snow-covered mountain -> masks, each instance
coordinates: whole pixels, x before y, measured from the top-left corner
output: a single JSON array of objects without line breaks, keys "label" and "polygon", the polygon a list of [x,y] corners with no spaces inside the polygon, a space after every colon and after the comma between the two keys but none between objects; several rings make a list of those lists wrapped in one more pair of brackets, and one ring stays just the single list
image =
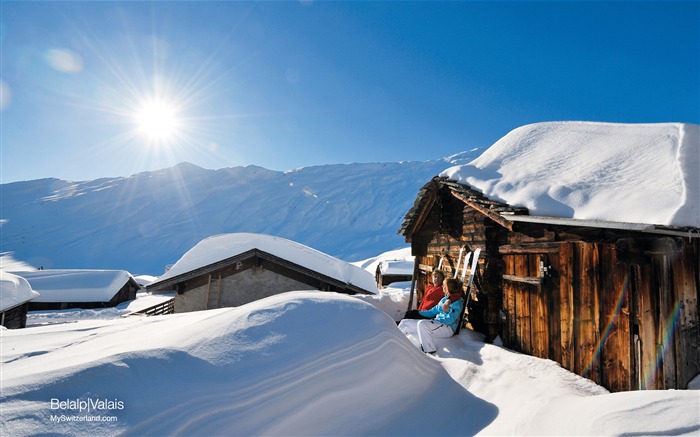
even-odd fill
[{"label": "snow-covered mountain", "polygon": [[160,171],[140,173],[129,177],[107,178],[81,182],[46,179],[0,185],[2,198],[1,227],[1,252],[12,252],[14,258],[38,267],[67,268],[125,269],[135,274],[162,274],[166,265],[173,263],[198,242],[211,235],[232,232],[252,232],[270,234],[293,240],[348,261],[356,261],[406,245],[396,233],[405,214],[413,204],[418,189],[431,178],[449,167],[471,161],[484,150],[475,149],[446,158],[431,161],[325,165],[308,167],[282,172],[251,166],[209,170],[185,163]]}]

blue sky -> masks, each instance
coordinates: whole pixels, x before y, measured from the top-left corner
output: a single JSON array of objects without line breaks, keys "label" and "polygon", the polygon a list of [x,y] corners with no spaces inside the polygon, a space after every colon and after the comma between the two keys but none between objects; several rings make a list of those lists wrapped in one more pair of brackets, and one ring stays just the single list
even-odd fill
[{"label": "blue sky", "polygon": [[435,159],[473,148],[489,146],[517,126],[542,121],[575,120],[635,123],[666,122],[700,123],[700,3],[664,1],[585,2],[422,2],[357,1],[349,2],[292,1],[286,2],[16,2],[3,0],[0,4],[2,179],[2,183],[51,177],[77,181],[132,174],[167,167],[185,161],[212,169],[253,164],[276,170],[321,164]]}]

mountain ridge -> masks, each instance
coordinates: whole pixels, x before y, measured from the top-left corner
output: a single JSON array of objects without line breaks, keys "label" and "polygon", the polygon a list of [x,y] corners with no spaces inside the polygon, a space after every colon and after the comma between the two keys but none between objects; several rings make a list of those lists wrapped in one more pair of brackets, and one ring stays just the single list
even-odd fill
[{"label": "mountain ridge", "polygon": [[78,182],[49,178],[0,185],[3,202],[1,218],[2,252],[37,267],[66,268],[122,269],[137,274],[159,275],[199,241],[212,235],[234,232],[250,232],[270,234],[293,240],[347,261],[357,261],[407,245],[397,233],[405,214],[413,204],[418,188],[448,167],[475,159],[482,149],[474,149],[437,160],[316,165],[284,171],[271,170],[256,165],[227,167],[215,170],[205,169],[190,163],[181,163],[169,168],[139,173],[125,177],[103,178]]}]

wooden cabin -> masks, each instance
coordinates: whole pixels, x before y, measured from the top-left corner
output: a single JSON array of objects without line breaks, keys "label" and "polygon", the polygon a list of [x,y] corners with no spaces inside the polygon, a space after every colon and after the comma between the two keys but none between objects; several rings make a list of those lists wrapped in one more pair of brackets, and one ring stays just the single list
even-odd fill
[{"label": "wooden cabin", "polygon": [[[147,286],[147,290],[157,293],[176,292],[174,303],[174,313],[238,306],[273,295],[296,290],[314,290],[338,292],[348,294],[370,294],[377,291],[371,274],[357,267],[292,241],[266,235],[241,233],[243,234],[223,234],[205,239],[188,252],[161,278]],[[201,261],[203,256],[209,256],[206,261]]]},{"label": "wooden cabin", "polygon": [[382,288],[397,282],[407,282],[412,280],[413,274],[413,262],[402,260],[382,260],[377,266],[375,272],[375,276],[377,284],[377,288]]},{"label": "wooden cabin", "polygon": [[48,269],[28,272],[17,272],[16,274],[26,279],[40,295],[29,303],[29,311],[54,310],[59,310],[79,308],[85,309],[114,307],[121,303],[135,299],[140,286],[128,272],[121,270]]},{"label": "wooden cabin", "polygon": [[515,207],[490,199],[468,186],[442,177],[436,177],[421,188],[399,232],[410,242],[416,265],[418,295],[428,283],[429,274],[442,261],[441,270],[452,276],[460,251],[481,249],[478,272],[474,282],[475,295],[468,308],[468,322],[472,328],[485,334],[488,341],[500,337],[506,347],[531,355],[556,361],[564,368],[588,378],[612,391],[644,389],[683,389],[700,371],[700,326],[698,293],[700,281],[700,229],[640,224],[530,216],[527,209]]}]

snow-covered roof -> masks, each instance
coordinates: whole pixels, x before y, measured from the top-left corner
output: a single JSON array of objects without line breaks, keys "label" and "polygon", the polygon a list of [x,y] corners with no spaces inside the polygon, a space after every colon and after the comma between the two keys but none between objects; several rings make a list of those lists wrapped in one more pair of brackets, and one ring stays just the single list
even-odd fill
[{"label": "snow-covered roof", "polygon": [[0,312],[7,310],[39,297],[39,293],[33,290],[28,281],[22,277],[16,275],[0,269]]},{"label": "snow-covered roof", "polygon": [[134,276],[135,281],[141,286],[144,287],[150,284],[158,279],[156,276],[148,275],[136,275],[138,276]]},{"label": "snow-covered roof", "polygon": [[246,233],[232,233],[212,236],[201,241],[186,253],[163,275],[151,285],[182,275],[244,253],[256,249],[286,260],[305,268],[315,271],[329,277],[368,291],[377,292],[376,284],[372,274],[356,266],[296,242],[279,237],[264,234]]},{"label": "snow-covered roof", "polygon": [[440,175],[478,190],[491,199],[528,208],[530,215],[566,218],[700,228],[700,125],[678,123],[626,124],[587,122],[547,122],[523,126],[512,131],[495,143],[479,157],[468,164],[447,169]]},{"label": "snow-covered roof", "polygon": [[114,296],[132,277],[127,271],[117,270],[38,270],[29,272],[14,272],[28,280],[32,288],[40,293],[40,297],[36,298],[34,302],[52,303],[59,302],[109,302]]},{"label": "snow-covered roof", "polygon": [[379,265],[379,270],[382,275],[412,275],[414,268],[414,262],[408,261],[382,261]]}]

